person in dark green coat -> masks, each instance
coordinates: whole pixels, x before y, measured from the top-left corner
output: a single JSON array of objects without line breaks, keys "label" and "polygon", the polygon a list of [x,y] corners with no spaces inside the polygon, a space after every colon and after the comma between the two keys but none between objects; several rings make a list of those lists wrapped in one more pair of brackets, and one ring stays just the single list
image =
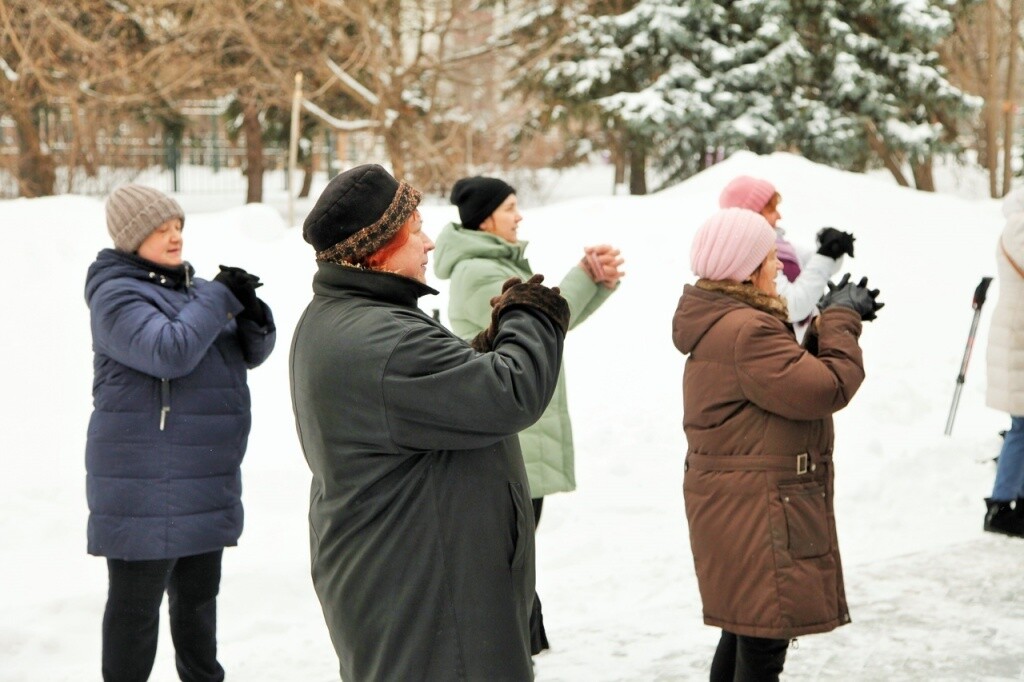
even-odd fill
[{"label": "person in dark green coat", "polygon": [[[529,278],[533,273],[525,254],[527,242],[518,239],[518,225],[521,220],[515,189],[503,180],[478,176],[460,179],[453,187],[450,201],[458,207],[461,224],[453,223],[446,226],[438,237],[433,271],[440,279],[451,279],[448,316],[452,330],[465,339],[471,339],[490,323],[490,299],[498,293],[504,281],[510,277]],[[550,494],[575,490],[574,449],[567,400],[564,371],[560,372],[555,394],[540,420],[520,433],[520,443],[528,475],[535,516],[539,521],[544,497]],[[558,286],[570,306],[570,330],[583,322],[608,299],[618,286],[623,261],[618,250],[606,245],[586,247],[582,261],[570,269]],[[538,598],[531,618],[532,648],[535,654],[548,647]]]},{"label": "person in dark green coat", "polygon": [[419,296],[438,293],[424,283],[427,254],[434,246],[420,227],[419,192],[376,165],[363,165],[342,173],[329,183],[304,223],[304,237],[315,249],[319,267],[313,279],[313,298],[297,324],[290,355],[291,392],[299,439],[312,474],[309,516],[312,576],[345,682],[372,680],[532,680],[528,619],[534,596],[534,524],[527,478],[516,434],[539,418],[555,390],[569,310],[557,289],[542,286],[540,277],[505,282],[491,311],[491,322],[475,342],[479,352],[416,307]]}]

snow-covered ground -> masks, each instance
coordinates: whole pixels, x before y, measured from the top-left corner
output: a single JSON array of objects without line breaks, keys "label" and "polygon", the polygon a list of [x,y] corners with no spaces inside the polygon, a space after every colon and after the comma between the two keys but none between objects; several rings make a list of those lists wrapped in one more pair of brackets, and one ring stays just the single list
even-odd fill
[{"label": "snow-covered ground", "polygon": [[[718,632],[703,625],[680,497],[683,454],[680,383],[684,359],[670,342],[670,319],[683,284],[692,280],[687,256],[693,232],[714,209],[721,186],[740,172],[770,178],[783,195],[783,224],[794,242],[809,244],[824,224],[855,232],[857,255],[846,268],[880,288],[886,306],[862,336],[868,378],[849,408],[836,415],[837,516],[853,624],[830,634],[802,638],[787,657],[787,680],[1024,680],[1021,564],[1024,542],[981,533],[983,509],[1006,416],[984,407],[984,348],[998,281],[990,289],[952,438],[942,435],[972,316],[971,296],[981,276],[994,274],[995,243],[1002,223],[998,202],[976,197],[978,182],[954,172],[939,178],[943,194],[926,194],[895,186],[887,176],[846,174],[793,156],[738,154],[680,185],[647,197],[611,196],[610,169],[550,177],[551,191],[522,194],[525,219],[521,228],[535,270],[556,280],[578,259],[585,244],[607,242],[619,246],[627,260],[621,291],[567,340],[566,365],[577,450],[578,491],[547,498],[538,537],[538,583],[552,649],[536,659],[539,681],[704,680]],[[100,626],[106,587],[105,562],[85,554],[84,436],[91,405],[91,349],[83,286],[85,270],[99,249],[108,246],[101,200],[70,196],[0,202],[0,232],[5,292],[0,298],[0,424],[0,681],[99,680]],[[184,194],[186,255],[201,275],[211,276],[220,262],[259,273],[279,326],[278,351],[251,376],[255,420],[244,470],[246,528],[239,546],[226,551],[219,626],[221,658],[231,680],[336,680],[337,665],[308,575],[307,506],[308,472],[294,436],[286,363],[292,328],[310,296],[313,251],[283,219],[285,201],[272,192],[266,205],[237,206],[239,198]],[[422,206],[426,229],[435,235],[457,212],[438,197]],[[170,638],[164,624],[153,681],[176,680]],[[421,299],[423,308],[446,310],[445,283],[431,279],[442,295]],[[299,221],[312,202],[299,201]]]}]

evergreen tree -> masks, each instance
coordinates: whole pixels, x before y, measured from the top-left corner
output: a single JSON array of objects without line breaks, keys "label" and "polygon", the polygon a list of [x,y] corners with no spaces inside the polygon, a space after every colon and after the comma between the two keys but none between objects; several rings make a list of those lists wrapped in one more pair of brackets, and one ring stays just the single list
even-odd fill
[{"label": "evergreen tree", "polygon": [[880,160],[902,183],[901,167],[909,161],[918,188],[931,189],[930,161],[933,154],[953,147],[951,129],[976,106],[974,100],[949,83],[934,46],[954,28],[949,12],[954,0],[690,0],[641,0],[621,14],[583,14],[576,18],[574,30],[562,41],[560,58],[545,66],[541,84],[573,113],[597,114],[622,125],[648,149],[654,150],[669,180],[683,178],[703,166],[707,150],[747,148],[759,152],[795,148],[811,158],[845,168],[862,169]]},{"label": "evergreen tree", "polygon": [[[557,127],[562,137],[562,151],[553,163],[557,167],[574,165],[596,149],[609,148],[616,157],[617,184],[623,181],[623,163],[630,136],[619,120],[603,111],[597,101],[602,94],[615,93],[626,84],[608,82],[612,77],[611,55],[602,53],[599,43],[608,43],[594,25],[600,17],[620,14],[636,4],[636,0],[589,2],[585,0],[556,0],[523,14],[502,38],[514,42],[520,55],[519,63],[507,89],[522,96],[521,118],[514,134],[514,141],[521,146],[533,137]],[[594,75],[593,81],[580,77],[586,72]]]},{"label": "evergreen tree", "polygon": [[672,0],[642,0],[620,15],[585,15],[578,17],[575,30],[564,40],[565,56],[547,69],[543,84],[563,101],[576,105],[569,111],[579,111],[584,103],[628,131],[636,146],[657,151],[658,164],[671,180],[687,176],[703,165],[707,149],[745,147],[766,152],[784,143],[782,122],[792,118],[791,84],[807,58],[787,20],[788,3],[783,0],[746,0],[728,3],[697,0],[682,4]]},{"label": "evergreen tree", "polygon": [[[663,153],[658,162],[670,181],[692,174],[707,162],[706,155],[719,149],[747,148],[761,153],[785,146],[787,123],[796,116],[793,86],[807,69],[809,56],[799,42],[787,17],[789,3],[784,0],[745,0],[729,3],[704,1],[689,3],[683,12],[663,15],[662,20],[673,16],[680,21],[671,29],[665,21],[659,32],[672,38],[669,50],[661,55],[666,59],[665,68],[649,86],[636,93],[627,93],[607,101],[625,106],[626,116],[637,126],[645,118]],[[648,111],[656,117],[644,116]]]},{"label": "evergreen tree", "polygon": [[952,135],[956,121],[972,114],[978,102],[950,83],[935,47],[954,29],[950,12],[953,2],[908,2],[904,0],[862,0],[858,2],[826,0],[794,1],[794,22],[809,53],[814,55],[812,77],[803,84],[798,94],[809,102],[789,136],[797,147],[810,158],[846,168],[863,169],[872,156],[888,168],[902,184],[910,184],[902,175],[903,162],[909,162],[918,189],[933,189],[930,171],[932,155],[956,148]]}]

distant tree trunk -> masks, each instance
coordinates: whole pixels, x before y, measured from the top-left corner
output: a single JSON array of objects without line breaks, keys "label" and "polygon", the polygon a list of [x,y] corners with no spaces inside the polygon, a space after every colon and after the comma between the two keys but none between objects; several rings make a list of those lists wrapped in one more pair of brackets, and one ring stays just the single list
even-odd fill
[{"label": "distant tree trunk", "polygon": [[89,119],[89,113],[82,110],[78,101],[70,98],[68,104],[70,110],[72,125],[72,142],[70,155],[66,164],[68,168],[68,192],[72,191],[71,187],[75,169],[80,165],[84,168],[86,175],[90,178],[95,178],[98,174],[96,162],[96,128]]},{"label": "distant tree trunk", "polygon": [[18,137],[19,154],[17,173],[20,196],[28,198],[54,195],[56,181],[55,164],[53,157],[43,151],[38,129],[31,110],[23,100],[13,98],[6,103],[7,112],[14,121]]},{"label": "distant tree trunk", "polygon": [[1003,170],[1002,195],[1005,196],[1011,189],[1013,174],[1012,160],[1014,131],[1017,105],[1017,74],[1018,52],[1020,45],[1020,35],[1016,27],[1020,26],[1021,16],[1021,0],[1010,0],[1009,12],[1010,16],[1008,38],[1006,86],[1005,95],[1002,106],[1004,119],[1003,130]]},{"label": "distant tree trunk", "polygon": [[930,156],[925,159],[918,162],[911,162],[911,168],[915,181],[915,185],[918,190],[934,192],[935,188],[933,172],[933,157]]},{"label": "distant tree trunk", "polygon": [[397,123],[391,126],[384,134],[385,145],[392,165],[392,172],[395,178],[402,180],[406,180],[406,165],[404,155],[404,148],[401,127]]},{"label": "distant tree trunk", "polygon": [[81,143],[82,137],[77,129],[75,125],[74,119],[77,115],[74,105],[70,105],[72,112],[72,135],[69,147],[65,157],[63,163],[67,170],[66,184],[64,190],[65,193],[73,193],[81,149]]},{"label": "distant tree trunk", "polygon": [[99,155],[97,145],[98,141],[95,132],[100,127],[96,120],[96,112],[87,108],[83,113],[84,120],[81,118],[77,119],[80,128],[80,132],[76,133],[76,137],[82,138],[82,142],[85,148],[85,157],[84,161],[88,177],[93,178],[98,176],[99,170],[97,166]]},{"label": "distant tree trunk", "polygon": [[632,133],[629,138],[628,152],[629,160],[629,186],[631,195],[643,195],[647,194],[646,170],[646,148],[642,140]]},{"label": "distant tree trunk", "polygon": [[628,147],[628,132],[622,130],[617,127],[611,136],[610,134],[612,159],[614,166],[614,179],[613,192],[625,184],[626,180],[627,169],[625,149]]},{"label": "distant tree trunk", "polygon": [[997,134],[999,110],[997,104],[999,100],[999,82],[996,75],[1000,56],[997,35],[997,19],[998,9],[997,0],[988,0],[986,7],[987,12],[986,25],[988,56],[988,85],[985,104],[985,125],[986,163],[989,179],[990,197],[995,198],[1000,196],[997,183],[998,177],[998,141]]},{"label": "distant tree trunk", "polygon": [[302,183],[298,197],[301,198],[305,198],[309,196],[310,192],[314,173],[313,160],[313,155],[311,152],[306,155],[302,161],[302,165],[304,173]]},{"label": "distant tree trunk", "polygon": [[246,155],[247,194],[246,203],[262,203],[264,166],[262,139],[262,129],[259,119],[259,110],[256,103],[246,98],[243,105],[242,129],[245,135]]},{"label": "distant tree trunk", "polygon": [[881,137],[873,121],[867,120],[865,123],[865,130],[867,137],[868,144],[877,157],[883,162],[883,164],[890,172],[899,185],[907,187],[911,186],[902,171],[900,160],[892,151]]}]

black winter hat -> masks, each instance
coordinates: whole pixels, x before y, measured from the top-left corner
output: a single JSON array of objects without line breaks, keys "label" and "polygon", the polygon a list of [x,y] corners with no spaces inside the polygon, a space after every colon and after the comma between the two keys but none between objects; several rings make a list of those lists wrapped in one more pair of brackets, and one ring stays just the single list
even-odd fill
[{"label": "black winter hat", "polygon": [[461,178],[454,184],[450,198],[451,203],[458,207],[461,222],[464,227],[469,229],[478,230],[482,222],[488,218],[505,200],[509,196],[517,192],[514,188],[500,179],[480,176]]},{"label": "black winter hat", "polygon": [[317,200],[304,222],[302,237],[316,249],[316,260],[343,263],[356,263],[375,252],[390,241],[413,212],[421,200],[421,193],[406,183],[398,181],[379,164],[365,164],[349,169],[332,179]]}]

